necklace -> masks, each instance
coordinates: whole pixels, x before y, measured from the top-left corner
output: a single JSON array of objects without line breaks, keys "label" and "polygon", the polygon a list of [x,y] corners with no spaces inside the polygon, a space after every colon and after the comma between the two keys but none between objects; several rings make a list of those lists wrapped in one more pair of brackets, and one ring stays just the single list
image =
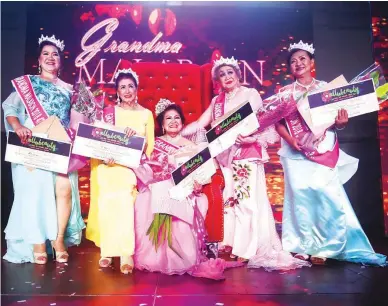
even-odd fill
[{"label": "necklace", "polygon": [[309,92],[310,87],[314,85],[315,83],[315,78],[313,78],[312,82],[310,84],[306,85],[304,85],[300,83],[296,80],[293,85],[293,93],[292,93],[295,100],[298,100],[303,94],[303,90],[296,90],[296,85],[298,85],[303,88],[307,92]]},{"label": "necklace", "polygon": [[233,99],[236,95],[240,88],[241,87],[236,87],[236,88],[229,92],[226,92],[225,97],[227,101],[229,101]]},{"label": "necklace", "polygon": [[174,143],[178,143],[182,137],[179,133],[177,136],[173,137],[172,137],[167,134],[165,134],[166,140],[169,142]]},{"label": "necklace", "polygon": [[299,80],[296,80],[295,84],[297,84],[302,87],[306,89],[308,92],[308,90],[315,82],[315,78],[313,78],[310,84],[306,85],[304,85],[297,81]]}]

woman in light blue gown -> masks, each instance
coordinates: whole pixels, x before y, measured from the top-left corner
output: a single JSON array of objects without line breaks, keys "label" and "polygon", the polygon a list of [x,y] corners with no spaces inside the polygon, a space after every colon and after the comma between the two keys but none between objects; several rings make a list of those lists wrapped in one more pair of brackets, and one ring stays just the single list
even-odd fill
[{"label": "woman in light blue gown", "polygon": [[351,178],[357,170],[359,160],[348,155],[339,148],[335,129],[343,129],[348,121],[347,111],[339,110],[334,126],[328,129],[319,137],[312,142],[312,132],[296,108],[297,104],[305,94],[318,90],[327,83],[313,79],[311,72],[314,50],[312,45],[300,42],[290,46],[289,65],[292,73],[297,81],[280,89],[278,94],[271,98],[265,111],[258,116],[261,129],[270,124],[278,122],[276,128],[282,139],[282,146],[278,153],[284,170],[285,186],[285,195],[283,213],[282,245],[284,249],[290,252],[297,253],[295,257],[305,260],[311,258],[313,264],[325,264],[326,258],[334,259],[358,263],[382,266],[386,265],[386,256],[375,253],[358,220],[342,185]]},{"label": "woman in light blue gown", "polygon": [[[46,242],[50,241],[55,252],[57,262],[67,262],[69,256],[66,250],[66,246],[77,245],[81,242],[82,230],[85,226],[81,215],[78,185],[78,173],[74,172],[65,175],[43,170],[26,168],[25,166],[12,163],[12,175],[14,191],[14,201],[5,233],[7,244],[7,251],[3,259],[13,263],[23,263],[28,262],[40,264],[45,264],[47,260]],[[54,37],[42,37],[39,41],[39,75],[27,76],[21,76],[31,85],[36,97],[47,116],[57,116],[65,128],[69,127],[70,119],[70,102],[72,87],[58,78],[58,73],[61,63],[61,52],[65,45]],[[34,121],[21,98],[24,92],[16,90],[4,101],[3,106],[6,131],[14,131],[24,143],[32,134],[31,129],[35,126]]]}]

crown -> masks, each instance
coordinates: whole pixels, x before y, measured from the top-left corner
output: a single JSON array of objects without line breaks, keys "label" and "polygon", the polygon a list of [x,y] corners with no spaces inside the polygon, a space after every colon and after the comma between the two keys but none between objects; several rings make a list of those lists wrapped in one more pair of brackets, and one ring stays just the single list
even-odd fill
[{"label": "crown", "polygon": [[114,77],[115,81],[117,79],[120,74],[131,74],[134,79],[135,79],[137,87],[139,84],[139,78],[137,74],[130,68],[126,69],[119,69],[116,73]]},{"label": "crown", "polygon": [[169,101],[171,100],[165,99],[160,99],[158,103],[156,104],[155,108],[155,112],[156,116],[157,116],[163,112],[169,105],[175,104],[176,103]]},{"label": "crown", "polygon": [[293,50],[294,49],[298,49],[306,51],[312,54],[314,54],[315,49],[313,48],[313,44],[309,45],[308,43],[303,43],[302,39],[301,41],[300,39],[299,43],[291,44],[288,50],[289,52]]},{"label": "crown", "polygon": [[240,70],[238,63],[238,61],[233,57],[229,58],[225,58],[221,56],[222,57],[218,60],[215,60],[212,69],[211,73],[213,78],[216,78],[215,71],[216,73],[217,68],[224,65],[231,66],[238,70]]},{"label": "crown", "polygon": [[60,41],[59,39],[56,39],[55,35],[50,36],[52,37],[46,36],[45,36],[42,34],[38,41],[39,46],[42,42],[47,41],[48,41],[52,43],[62,52],[63,52],[65,45],[64,46],[64,41]]}]

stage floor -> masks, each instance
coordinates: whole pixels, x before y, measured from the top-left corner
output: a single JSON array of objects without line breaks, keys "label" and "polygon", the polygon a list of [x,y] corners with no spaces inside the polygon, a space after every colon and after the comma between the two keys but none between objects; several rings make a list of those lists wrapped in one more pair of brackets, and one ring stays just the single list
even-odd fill
[{"label": "stage floor", "polygon": [[[214,281],[194,278],[187,275],[181,276],[172,276],[136,271],[131,275],[121,275],[118,260],[114,262],[114,268],[102,269],[98,268],[99,250],[85,239],[81,246],[70,248],[71,260],[68,265],[55,263],[51,259],[46,266],[30,264],[17,265],[2,261],[1,305],[29,305],[40,306],[44,305],[61,306],[67,305],[120,306],[139,305],[146,306],[177,305],[194,306],[217,305],[234,305],[241,306],[254,305],[277,306],[289,305],[296,306],[329,306],[388,305],[388,268],[363,267],[359,265],[331,261],[328,266],[307,268],[284,272],[266,272],[261,269],[248,270],[246,267],[233,269],[226,272],[226,281]],[[376,250],[388,255],[388,244],[386,239],[375,245]]]}]

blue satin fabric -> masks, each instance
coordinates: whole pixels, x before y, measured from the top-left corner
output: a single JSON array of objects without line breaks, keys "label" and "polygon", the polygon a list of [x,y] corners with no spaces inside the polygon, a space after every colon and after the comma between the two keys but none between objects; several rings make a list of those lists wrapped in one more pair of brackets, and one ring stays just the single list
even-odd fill
[{"label": "blue satin fabric", "polygon": [[[33,244],[47,244],[47,250],[49,254],[51,250],[49,241],[57,239],[58,225],[55,192],[56,173],[39,169],[30,170],[22,165],[12,164],[12,176],[14,192],[14,200],[7,226],[5,230],[5,238],[7,242],[7,252],[3,258],[9,262],[16,263],[34,262],[33,249]],[[43,80],[36,76],[32,76],[31,80],[36,94],[49,116],[54,115],[58,117],[63,125],[67,127],[70,121],[70,92],[49,82]],[[65,246],[79,245],[82,237],[82,231],[85,226],[81,213],[77,171],[68,174],[72,192],[72,201],[71,212],[65,234]],[[7,132],[13,129],[5,119],[9,116],[17,117],[21,124],[31,129],[34,125],[29,117],[21,100],[17,93],[13,92],[2,105],[4,112],[4,121]]]},{"label": "blue satin fabric", "polygon": [[290,252],[305,254],[364,264],[386,266],[386,256],[375,253],[358,220],[343,187],[339,167],[332,169],[310,161],[305,158],[295,159],[281,156],[281,162],[283,166],[285,177],[285,197],[284,201],[282,241],[284,249]]}]

